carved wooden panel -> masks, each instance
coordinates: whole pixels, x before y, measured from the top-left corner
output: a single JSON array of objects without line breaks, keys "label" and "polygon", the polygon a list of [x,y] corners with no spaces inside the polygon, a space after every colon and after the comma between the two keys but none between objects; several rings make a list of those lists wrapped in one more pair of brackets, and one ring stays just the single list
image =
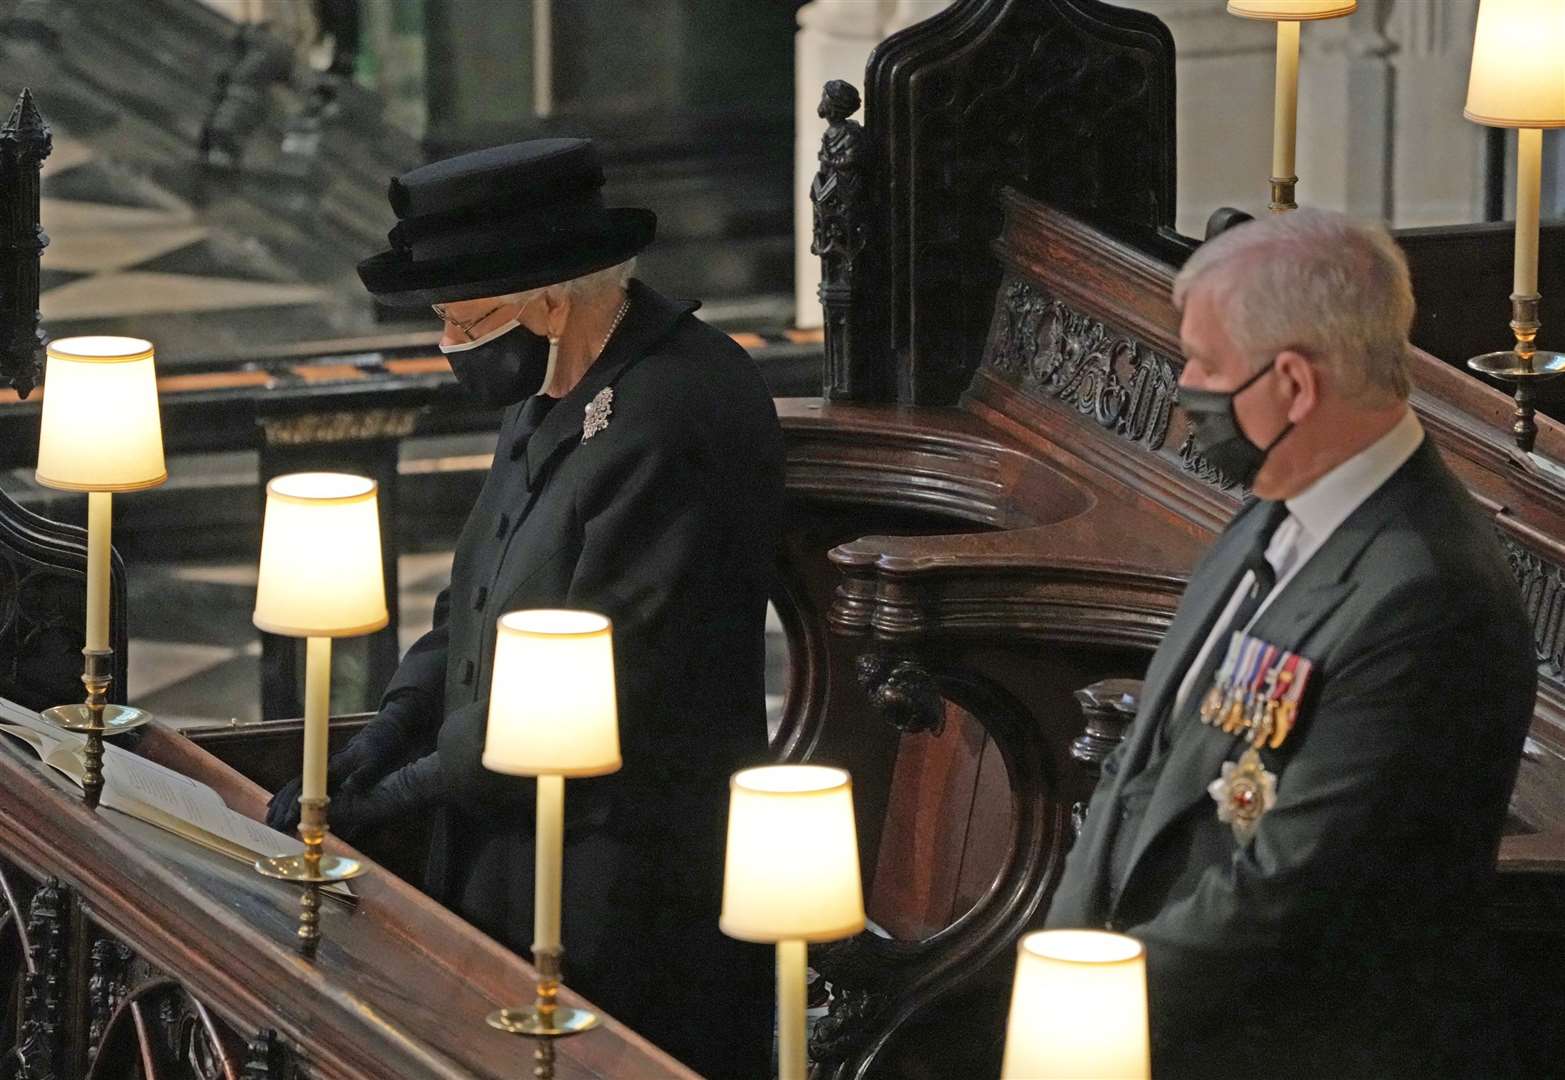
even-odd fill
[{"label": "carved wooden panel", "polygon": [[896,399],[936,405],[955,401],[976,367],[1000,270],[987,249],[1002,224],[999,191],[1006,185],[1091,218],[1153,228],[1172,225],[1174,210],[1174,82],[1172,37],[1157,18],[1092,0],[960,0],[943,14],[892,37],[875,49],[866,72],[867,125],[884,171],[872,246],[879,254],[867,303],[876,319],[869,346],[897,371]]},{"label": "carved wooden panel", "polygon": [[0,967],[0,1002],[11,1000],[19,1006],[0,1013],[0,1075],[9,1080],[60,1080],[79,1076],[91,1080],[296,1080],[303,1076],[290,1049],[271,1032],[259,1032],[252,1041],[243,1039],[177,982],[138,957],[130,947],[99,927],[73,890],[56,877],[33,882],[13,866],[0,861],[0,957],[15,956],[23,962]]}]

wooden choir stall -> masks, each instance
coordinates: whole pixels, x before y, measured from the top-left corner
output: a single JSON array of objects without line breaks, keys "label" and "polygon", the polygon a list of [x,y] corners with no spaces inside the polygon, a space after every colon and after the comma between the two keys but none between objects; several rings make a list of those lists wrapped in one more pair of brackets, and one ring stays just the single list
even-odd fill
[{"label": "wooden choir stall", "polygon": [[[880,45],[865,71],[862,127],[856,87],[829,84],[815,228],[827,325],[824,397],[777,399],[788,443],[788,519],[775,602],[789,641],[790,681],[775,758],[843,765],[853,773],[869,916],[881,930],[810,950],[831,1002],[810,1041],[817,1080],[997,1076],[1016,939],[1040,923],[1101,762],[1123,735],[1146,664],[1171,618],[1190,567],[1242,498],[1203,463],[1175,406],[1181,356],[1170,282],[1197,242],[1174,232],[1174,42],[1157,18],[1094,0],[961,0]],[[88,813],[66,786],[0,739],[0,1077],[498,1077],[526,1075],[528,1048],[484,1026],[486,1011],[530,993],[531,969],[378,866],[358,882],[358,905],[328,904],[320,959],[306,963],[292,946],[294,894],[241,867],[111,812]],[[1503,934],[1515,1035],[1529,1075],[1542,1075],[1565,1057],[1565,617],[1565,426],[1540,414],[1535,457],[1512,445],[1510,399],[1459,368],[1476,324],[1504,343],[1503,284],[1480,297],[1460,283],[1504,274],[1510,233],[1476,227],[1421,231],[1407,239],[1421,302],[1413,404],[1427,432],[1491,517],[1534,620],[1540,687],[1491,910],[1471,912]],[[0,693],[33,708],[69,698],[80,638],[81,536],[0,500]],[[154,725],[133,749],[212,785],[236,808],[258,815],[269,789],[294,771],[298,724],[285,721],[176,733]],[[690,1076],[638,1035],[612,1023],[561,1046],[560,1077]],[[1565,236],[1545,230],[1544,326],[1565,327]],[[341,718],[333,739],[347,738],[363,718]]]}]

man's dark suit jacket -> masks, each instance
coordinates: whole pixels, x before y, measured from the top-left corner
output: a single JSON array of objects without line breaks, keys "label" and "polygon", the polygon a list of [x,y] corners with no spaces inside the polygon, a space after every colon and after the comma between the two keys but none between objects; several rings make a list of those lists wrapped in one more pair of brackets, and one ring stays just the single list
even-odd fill
[{"label": "man's dark suit jacket", "polygon": [[[1125,743],[1110,757],[1047,918],[1050,927],[1107,927],[1136,937],[1146,944],[1155,1076],[1464,1077],[1504,1074],[1506,1040],[1490,1006],[1486,905],[1503,822],[1534,700],[1537,660],[1517,589],[1491,527],[1427,439],[1401,469],[1354,511],[1261,613],[1251,634],[1315,662],[1297,727],[1280,748],[1261,752],[1266,768],[1277,775],[1277,801],[1242,847],[1219,817],[1206,787],[1245,747],[1242,739],[1201,723],[1196,713],[1206,686],[1194,687],[1184,707],[1167,716],[1209,625],[1231,595],[1262,517],[1251,504],[1240,513],[1195,571],[1184,600],[1147,673],[1140,710]],[[1124,785],[1147,766],[1160,718],[1174,738],[1121,881],[1111,881],[1110,856]]]},{"label": "man's dark suit jacket", "polygon": [[[770,953],[723,937],[718,930],[729,776],[737,768],[765,762],[764,621],[775,564],[783,491],[781,434],[771,397],[744,349],[690,315],[696,304],[672,302],[633,280],[626,318],[590,371],[527,438],[520,404],[506,413],[491,471],[457,545],[450,587],[437,606],[435,629],[410,649],[387,691],[387,699],[417,697],[438,752],[444,801],[436,810],[427,889],[469,921],[519,952],[529,950],[533,925],[533,780],[490,773],[481,764],[498,615],[521,608],[562,607],[595,610],[612,618],[623,770],[608,777],[567,782],[563,928],[566,983],[706,1075],[762,1076],[770,1050]],[[613,388],[608,426],[583,439],[584,410],[606,388]]]}]

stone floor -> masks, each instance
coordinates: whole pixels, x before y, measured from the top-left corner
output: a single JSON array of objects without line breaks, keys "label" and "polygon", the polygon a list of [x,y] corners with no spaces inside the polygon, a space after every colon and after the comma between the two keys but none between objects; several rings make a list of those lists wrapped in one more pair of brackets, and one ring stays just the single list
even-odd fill
[{"label": "stone floor", "polygon": [[[129,566],[128,616],[130,621],[128,700],[174,724],[259,720],[260,640],[250,621],[257,573],[253,563],[223,562],[139,563]],[[430,628],[434,600],[449,578],[451,551],[407,554],[400,557],[400,637],[403,650]],[[773,614],[768,621],[768,724],[775,725],[780,715],[787,674],[786,642],[780,625]]]}]

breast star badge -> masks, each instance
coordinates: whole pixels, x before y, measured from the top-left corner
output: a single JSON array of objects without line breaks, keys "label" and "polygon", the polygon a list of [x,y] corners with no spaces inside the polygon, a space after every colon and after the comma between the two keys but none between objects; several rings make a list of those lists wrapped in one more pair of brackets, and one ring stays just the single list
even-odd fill
[{"label": "breast star badge", "polygon": [[1235,762],[1223,762],[1220,778],[1208,784],[1208,793],[1216,803],[1219,822],[1231,824],[1237,843],[1244,844],[1251,839],[1262,816],[1275,805],[1277,776],[1264,768],[1257,750],[1252,746]]},{"label": "breast star badge", "polygon": [[585,441],[607,428],[612,413],[613,395],[613,386],[606,386],[595,395],[586,405],[581,438]]}]

